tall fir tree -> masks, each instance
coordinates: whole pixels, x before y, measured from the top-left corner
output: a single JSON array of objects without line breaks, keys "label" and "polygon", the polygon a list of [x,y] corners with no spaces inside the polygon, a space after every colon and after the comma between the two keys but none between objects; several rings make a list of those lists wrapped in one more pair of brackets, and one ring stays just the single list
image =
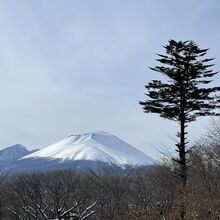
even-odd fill
[{"label": "tall fir tree", "polygon": [[[188,153],[186,137],[187,134],[186,129],[189,123],[196,120],[197,117],[202,116],[215,116],[219,115],[218,110],[220,106],[218,92],[220,91],[220,87],[209,87],[209,83],[212,82],[212,77],[216,75],[219,72],[215,72],[210,68],[215,64],[209,64],[214,58],[208,59],[203,57],[207,54],[208,49],[200,49],[196,43],[192,41],[180,41],[170,40],[166,46],[164,46],[167,55],[157,54],[159,58],[155,60],[161,64],[150,69],[154,71],[162,73],[166,79],[162,81],[160,80],[153,80],[146,85],[147,92],[146,94],[148,100],[144,101],[139,102],[143,107],[144,113],[157,113],[162,117],[179,122],[180,128],[177,136],[179,140],[176,145],[178,154],[178,157],[172,159],[179,165],[178,176],[180,177],[183,187],[185,187],[187,180],[187,172],[188,168],[187,159],[187,153]],[[182,209],[181,218],[184,219],[185,212]]]}]

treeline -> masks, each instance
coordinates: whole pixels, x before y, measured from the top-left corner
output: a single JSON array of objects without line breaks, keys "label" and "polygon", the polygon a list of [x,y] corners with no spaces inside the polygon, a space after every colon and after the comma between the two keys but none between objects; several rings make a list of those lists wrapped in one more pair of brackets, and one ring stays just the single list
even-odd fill
[{"label": "treeline", "polygon": [[24,220],[37,219],[35,220],[52,219],[69,219],[73,220],[94,219],[116,219],[120,220],[135,219],[159,219],[163,216],[168,216],[172,211],[172,204],[174,203],[176,187],[175,188],[174,178],[170,178],[170,170],[164,167],[156,167],[153,169],[134,169],[122,174],[121,170],[116,168],[110,168],[102,171],[101,175],[90,172],[82,173],[68,170],[34,174],[24,174],[13,176],[2,182],[1,187],[1,219],[10,220],[14,219]]},{"label": "treeline", "polygon": [[186,209],[186,219],[211,220],[220,219],[220,145],[220,130],[218,127],[203,140],[196,144],[191,150],[188,158],[190,162],[187,186],[182,193],[181,181],[175,171],[175,166],[172,162],[149,168],[137,168],[124,172],[116,168],[111,168],[103,170],[99,174],[91,172],[82,173],[70,170],[56,171],[46,173],[30,174],[21,174],[9,177],[2,177],[0,183],[0,219],[7,220],[46,220],[50,219],[67,220],[128,220],[132,219],[140,220],[179,219],[180,202],[184,201]]}]

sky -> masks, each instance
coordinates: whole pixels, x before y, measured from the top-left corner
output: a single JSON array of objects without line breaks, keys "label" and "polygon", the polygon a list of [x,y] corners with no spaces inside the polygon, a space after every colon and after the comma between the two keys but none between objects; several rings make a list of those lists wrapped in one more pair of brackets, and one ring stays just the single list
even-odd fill
[{"label": "sky", "polygon": [[[146,99],[144,84],[155,78],[156,74],[148,68],[156,64],[156,53],[164,53],[162,45],[166,45],[169,39],[182,40],[193,40],[202,48],[209,48],[208,57],[216,57],[214,70],[220,70],[220,31],[219,27],[220,15],[220,0],[187,0],[183,1],[169,0],[91,0],[0,0],[0,135],[0,149],[18,143],[22,144],[30,149],[45,147],[71,134],[77,134],[100,130],[109,132],[117,136],[151,156],[156,157],[161,153],[162,149],[169,148],[175,145],[173,141],[179,127],[175,122],[160,118],[157,114],[144,114],[138,102]],[[202,135],[210,122],[210,118],[201,118],[189,126],[189,137],[192,141]],[[216,84],[220,83],[220,74],[215,80]]]}]

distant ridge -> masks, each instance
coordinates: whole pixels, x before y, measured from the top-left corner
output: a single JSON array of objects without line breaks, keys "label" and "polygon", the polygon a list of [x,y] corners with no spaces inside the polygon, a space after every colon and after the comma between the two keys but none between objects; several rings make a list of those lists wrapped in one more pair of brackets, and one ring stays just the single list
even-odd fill
[{"label": "distant ridge", "polygon": [[16,160],[30,153],[30,152],[27,148],[20,144],[17,144],[3,149],[1,150],[0,151],[0,162],[3,161],[11,161]]}]

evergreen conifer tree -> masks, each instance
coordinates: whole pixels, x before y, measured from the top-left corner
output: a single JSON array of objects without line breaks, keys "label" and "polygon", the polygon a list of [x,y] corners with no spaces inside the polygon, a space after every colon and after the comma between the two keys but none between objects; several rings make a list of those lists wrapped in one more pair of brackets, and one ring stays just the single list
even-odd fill
[{"label": "evergreen conifer tree", "polygon": [[[160,80],[153,80],[146,85],[147,92],[146,94],[148,100],[144,101],[139,102],[143,107],[144,113],[157,113],[162,117],[179,122],[180,128],[177,136],[179,140],[176,145],[178,154],[178,157],[173,159],[179,166],[178,173],[183,187],[185,187],[187,180],[187,153],[188,153],[186,137],[186,129],[189,123],[196,120],[197,117],[202,116],[214,116],[219,115],[217,110],[220,106],[219,101],[218,91],[220,91],[220,87],[209,87],[209,83],[212,82],[212,77],[216,75],[219,72],[215,72],[210,68],[214,65],[209,63],[214,59],[208,59],[204,57],[207,53],[208,49],[200,49],[196,43],[192,41],[180,41],[170,40],[166,46],[164,46],[167,55],[158,54],[159,58],[155,60],[161,64],[150,69],[154,71],[162,73],[166,79],[162,81]],[[184,209],[181,213],[181,218],[184,219]]]}]

